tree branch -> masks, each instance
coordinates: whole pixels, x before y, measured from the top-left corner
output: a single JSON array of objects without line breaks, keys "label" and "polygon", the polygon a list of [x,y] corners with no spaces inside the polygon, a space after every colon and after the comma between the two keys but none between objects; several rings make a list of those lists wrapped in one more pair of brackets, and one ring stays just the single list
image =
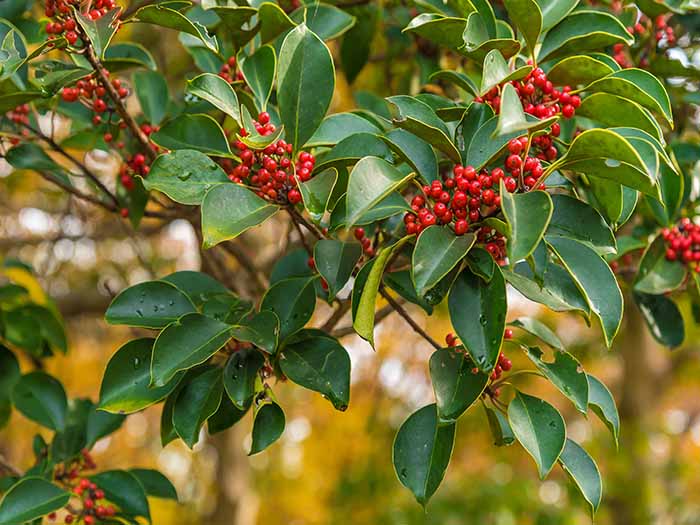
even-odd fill
[{"label": "tree branch", "polygon": [[0,472],[4,472],[14,477],[22,477],[22,473],[16,468],[5,458],[3,454],[0,454]]},{"label": "tree branch", "polygon": [[412,327],[414,331],[420,335],[436,349],[440,349],[443,347],[436,341],[416,323],[407,311],[385,290],[383,286],[381,286],[379,292],[402,318]]}]

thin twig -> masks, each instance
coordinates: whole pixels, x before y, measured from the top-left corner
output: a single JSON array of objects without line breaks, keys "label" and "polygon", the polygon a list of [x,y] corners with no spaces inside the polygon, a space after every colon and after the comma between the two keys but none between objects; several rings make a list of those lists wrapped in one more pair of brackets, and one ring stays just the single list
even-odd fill
[{"label": "thin twig", "polygon": [[[375,314],[375,327],[391,314],[395,312],[395,310],[392,305],[387,305],[378,310]],[[331,332],[331,336],[338,338],[354,333],[355,331],[352,325],[348,326],[341,327]]]},{"label": "thin twig", "polygon": [[0,472],[4,472],[14,477],[22,477],[22,473],[7,460],[4,455],[0,454]]},{"label": "thin twig", "polygon": [[436,349],[440,349],[443,347],[436,341],[416,323],[410,315],[382,286],[379,291],[380,293],[394,309],[413,329],[416,332],[420,335]]},{"label": "thin twig", "polygon": [[313,257],[313,251],[310,246],[307,242],[305,238],[304,234],[300,226],[299,216],[292,211],[291,208],[286,208],[292,220],[292,222],[297,231],[300,238],[301,242],[306,250],[310,257]]}]

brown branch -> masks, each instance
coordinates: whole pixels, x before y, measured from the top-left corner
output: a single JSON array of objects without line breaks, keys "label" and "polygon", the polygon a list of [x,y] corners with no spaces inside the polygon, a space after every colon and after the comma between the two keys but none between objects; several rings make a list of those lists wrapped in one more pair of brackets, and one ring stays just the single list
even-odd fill
[{"label": "brown branch", "polygon": [[351,307],[351,301],[349,297],[348,300],[339,303],[339,306],[334,311],[324,324],[322,325],[320,329],[325,332],[330,332],[337,324],[343,317]]},{"label": "brown branch", "polygon": [[436,341],[416,323],[407,311],[381,286],[379,292],[402,318],[412,327],[414,331],[420,335],[436,349],[440,349],[443,347]]},{"label": "brown branch", "polygon": [[7,460],[4,455],[0,454],[0,472],[4,472],[9,475],[15,477],[22,477],[22,473]]},{"label": "brown branch", "polygon": [[292,211],[292,208],[286,208],[292,220],[292,222],[298,233],[300,240],[310,257],[313,257],[313,251],[310,246],[307,242],[303,232],[301,229],[299,220],[300,216],[296,212]]},{"label": "brown branch", "polygon": [[323,233],[310,223],[300,214],[291,206],[286,208],[296,223],[301,224],[315,236],[319,240],[325,237]]}]

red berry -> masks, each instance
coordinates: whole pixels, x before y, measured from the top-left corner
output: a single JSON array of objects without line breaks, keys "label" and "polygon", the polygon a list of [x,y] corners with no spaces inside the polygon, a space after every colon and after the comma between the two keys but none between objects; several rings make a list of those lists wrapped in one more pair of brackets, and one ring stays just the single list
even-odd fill
[{"label": "red berry", "polygon": [[354,233],[354,235],[357,240],[361,240],[364,238],[365,234],[365,230],[362,228],[355,228]]},{"label": "red berry", "polygon": [[107,110],[107,105],[103,99],[98,98],[94,101],[93,106],[94,111],[98,113],[102,113]]},{"label": "red berry", "polygon": [[128,208],[121,208],[120,210],[120,214],[123,218],[127,218],[129,216],[129,212]]},{"label": "red berry", "polygon": [[292,204],[297,204],[302,201],[301,193],[296,189],[291,189],[288,193],[288,201]]}]

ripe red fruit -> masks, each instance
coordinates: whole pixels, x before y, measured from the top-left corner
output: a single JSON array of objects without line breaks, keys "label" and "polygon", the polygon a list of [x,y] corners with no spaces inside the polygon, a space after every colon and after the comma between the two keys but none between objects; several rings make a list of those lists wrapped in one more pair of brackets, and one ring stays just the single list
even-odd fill
[{"label": "ripe red fruit", "polygon": [[102,113],[107,110],[107,105],[103,99],[98,98],[94,101],[93,106],[93,110],[98,113]]},{"label": "ripe red fruit", "polygon": [[127,218],[129,216],[129,212],[128,208],[121,208],[120,210],[120,214],[123,218]]},{"label": "ripe red fruit", "polygon": [[103,139],[104,137],[104,141],[108,143],[112,141],[113,140],[113,136],[112,134],[108,132],[109,133],[105,133]]},{"label": "ripe red fruit", "polygon": [[504,332],[504,338],[507,339],[512,339],[513,335],[513,333],[512,329],[508,328],[506,328]]},{"label": "ripe red fruit", "polygon": [[566,105],[562,108],[562,114],[566,119],[571,118],[574,116],[575,110],[574,106],[570,104]]},{"label": "ripe red fruit", "polygon": [[454,230],[456,235],[461,235],[465,234],[468,230],[469,226],[467,221],[463,219],[460,219],[455,222]]},{"label": "ripe red fruit", "polygon": [[508,149],[511,154],[517,155],[521,153],[523,147],[519,140],[517,139],[512,139],[508,144]]},{"label": "ripe red fruit", "polygon": [[76,32],[74,31],[68,31],[65,35],[65,37],[67,41],[70,45],[74,45],[77,41],[78,40],[78,36]]},{"label": "ripe red fruit", "polygon": [[292,204],[297,204],[302,201],[301,193],[296,189],[291,189],[288,193],[288,201]]}]

